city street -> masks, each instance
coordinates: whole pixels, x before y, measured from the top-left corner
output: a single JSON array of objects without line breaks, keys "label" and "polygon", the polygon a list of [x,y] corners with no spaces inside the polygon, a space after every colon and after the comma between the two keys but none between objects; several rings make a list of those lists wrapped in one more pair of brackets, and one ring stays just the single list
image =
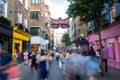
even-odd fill
[{"label": "city street", "polygon": [[[66,80],[90,80],[93,78],[92,80],[120,80],[120,0],[0,0],[0,80],[14,80],[12,79],[18,80],[20,77],[20,80]],[[29,62],[29,65],[25,65]],[[38,63],[39,65],[39,70],[38,67]],[[102,75],[103,72],[103,77]]]},{"label": "city street", "polygon": [[[19,65],[20,69],[21,76],[22,80],[38,80],[38,76],[37,71],[33,70],[33,71],[30,70],[30,66],[24,65],[23,63]],[[64,77],[62,73],[62,69],[60,69],[57,62],[55,61],[53,61],[51,67],[48,77],[48,80],[64,80]]]},{"label": "city street", "polygon": [[[22,80],[38,80],[38,76],[37,71],[33,70],[34,71],[31,71],[29,66],[27,66],[22,63],[22,64],[19,65],[20,69],[21,75]],[[64,74],[63,76],[62,71],[59,67],[57,62],[55,61],[54,61],[51,66],[50,72],[48,76],[48,80],[64,80]],[[97,75],[98,80],[120,80],[120,76],[119,73],[120,75],[120,70],[112,68],[109,68],[109,73],[107,73],[102,77],[99,75]]]}]

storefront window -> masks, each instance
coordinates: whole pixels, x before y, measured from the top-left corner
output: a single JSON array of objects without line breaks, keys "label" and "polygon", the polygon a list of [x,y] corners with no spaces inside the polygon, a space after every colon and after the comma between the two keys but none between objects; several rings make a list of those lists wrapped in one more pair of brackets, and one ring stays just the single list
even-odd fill
[{"label": "storefront window", "polygon": [[8,49],[8,41],[9,41],[8,37],[0,35],[0,48],[4,47],[8,50],[6,51],[10,51]]},{"label": "storefront window", "polygon": [[108,57],[112,59],[115,59],[114,46],[114,38],[110,38],[112,39],[107,39],[107,45],[108,53]]},{"label": "storefront window", "polygon": [[113,45],[112,43],[108,45],[108,57],[114,59],[115,59],[114,50],[114,43]]},{"label": "storefront window", "polygon": [[14,43],[14,58],[15,58],[19,57],[20,53],[20,44],[18,43]]}]

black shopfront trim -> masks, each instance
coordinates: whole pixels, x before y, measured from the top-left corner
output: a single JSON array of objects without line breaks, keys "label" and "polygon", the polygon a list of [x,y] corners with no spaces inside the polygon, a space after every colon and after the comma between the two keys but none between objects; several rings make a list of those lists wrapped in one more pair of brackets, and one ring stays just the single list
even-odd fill
[{"label": "black shopfront trim", "polygon": [[12,26],[5,25],[1,23],[0,24],[0,35],[8,38],[9,39],[8,42],[8,52],[12,54]]}]

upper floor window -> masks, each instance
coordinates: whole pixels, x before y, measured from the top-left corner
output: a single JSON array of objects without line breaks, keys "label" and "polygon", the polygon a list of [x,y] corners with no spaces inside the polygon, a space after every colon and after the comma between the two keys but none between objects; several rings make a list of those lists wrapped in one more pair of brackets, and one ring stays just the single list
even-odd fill
[{"label": "upper floor window", "polygon": [[33,19],[40,19],[40,12],[36,11],[32,11],[30,16],[32,20]]},{"label": "upper floor window", "polygon": [[25,7],[28,11],[28,0],[25,0]]},{"label": "upper floor window", "polygon": [[40,28],[38,27],[31,27],[30,30],[31,30],[31,34],[34,36],[40,36],[41,32]]},{"label": "upper floor window", "polygon": [[45,40],[48,40],[49,38],[48,34],[45,34]]},{"label": "upper floor window", "polygon": [[37,4],[40,3],[40,0],[31,0],[32,5],[33,4]]},{"label": "upper floor window", "polygon": [[4,8],[5,7],[4,2],[3,0],[0,0],[0,17],[2,15],[3,16],[5,11]]},{"label": "upper floor window", "polygon": [[[120,15],[120,2],[116,2],[116,14],[117,16]],[[118,1],[119,1],[120,0],[118,0]]]},{"label": "upper floor window", "polygon": [[24,18],[24,24],[27,29],[28,26],[28,22],[27,18]]},{"label": "upper floor window", "polygon": [[20,12],[18,12],[18,23],[22,23],[22,13]]},{"label": "upper floor window", "polygon": [[49,17],[49,13],[46,11],[45,13],[45,17]]}]

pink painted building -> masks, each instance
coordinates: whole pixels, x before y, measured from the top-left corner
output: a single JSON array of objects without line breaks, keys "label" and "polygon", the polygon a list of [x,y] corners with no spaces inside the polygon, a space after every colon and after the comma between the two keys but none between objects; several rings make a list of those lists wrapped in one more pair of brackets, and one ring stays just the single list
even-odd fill
[{"label": "pink painted building", "polygon": [[[101,31],[102,38],[102,42],[105,47],[107,48],[108,56],[108,65],[112,67],[119,68],[120,70],[120,22],[117,22],[113,23],[110,25],[106,27],[106,28]],[[90,43],[90,45],[92,45],[95,49],[95,50],[99,49],[100,45],[99,44],[99,38],[97,34],[89,34],[87,38]]]}]

